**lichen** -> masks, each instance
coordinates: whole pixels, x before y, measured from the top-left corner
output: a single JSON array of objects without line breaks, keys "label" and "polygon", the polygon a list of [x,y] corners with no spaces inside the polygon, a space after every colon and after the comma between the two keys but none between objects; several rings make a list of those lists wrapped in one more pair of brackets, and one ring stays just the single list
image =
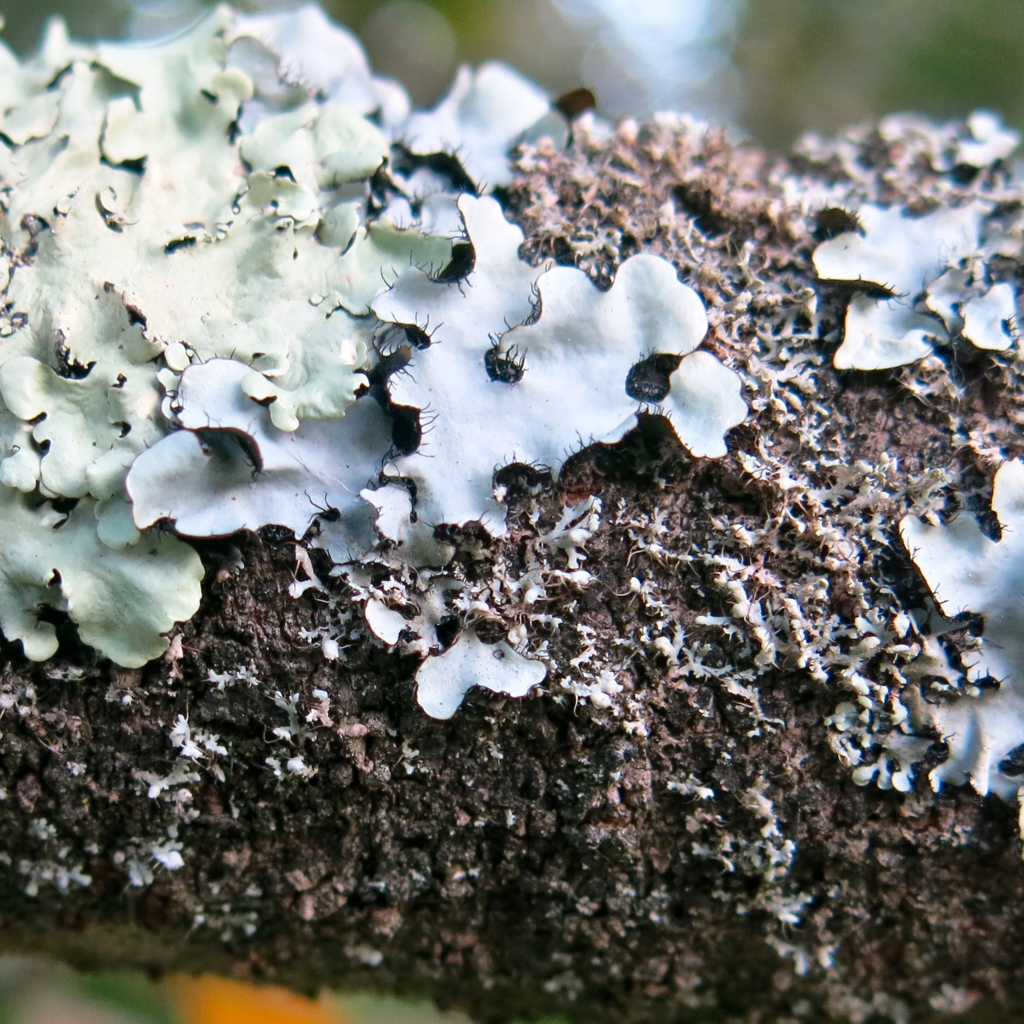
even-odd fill
[{"label": "lichen", "polygon": [[976,518],[963,514],[947,524],[933,525],[909,516],[900,522],[900,538],[928,585],[941,613],[949,621],[968,613],[983,616],[984,624],[980,646],[960,655],[969,684],[993,680],[994,687],[938,703],[923,698],[914,701],[915,725],[920,730],[934,729],[949,746],[949,757],[929,773],[932,786],[937,790],[946,782],[956,785],[968,782],[982,795],[991,791],[1015,803],[1022,783],[1015,764],[1009,757],[1024,741],[1024,624],[1018,595],[1024,573],[1024,462],[1017,460],[1004,463],[995,474],[991,508],[999,523],[1001,538],[997,541],[987,536]]},{"label": "lichen", "polygon": [[[984,261],[998,251],[998,245],[986,245],[982,226],[993,209],[990,204],[978,200],[959,207],[946,207],[916,218],[896,208],[884,209],[866,203],[855,212],[859,231],[847,231],[819,245],[814,252],[815,269],[823,280],[850,282],[869,290],[852,298],[847,311],[842,344],[833,357],[837,369],[878,370],[918,361],[933,352],[934,342],[945,342],[959,333],[979,348],[1005,350],[1015,345],[1017,326],[1016,291],[1010,281],[992,284]],[[878,298],[879,289],[889,297]]]},{"label": "lichen", "polygon": [[536,84],[504,64],[491,61],[474,70],[462,65],[449,92],[433,111],[413,114],[399,134],[404,145],[415,155],[455,154],[471,180],[481,189],[507,185],[512,179],[512,169],[507,158],[508,151],[520,138],[537,133],[537,124],[553,114],[550,96]]},{"label": "lichen", "polygon": [[[5,504],[41,508],[46,500],[86,503],[126,500],[125,479],[136,455],[177,451],[173,466],[182,467],[186,446],[194,468],[208,461],[195,434],[173,434],[178,376],[195,363],[234,359],[246,371],[242,388],[257,420],[308,439],[319,421],[337,425],[365,382],[372,324],[365,320],[371,300],[411,264],[440,270],[451,257],[451,239],[373,216],[368,180],[389,162],[388,124],[378,128],[367,116],[384,104],[398,122],[409,114],[401,88],[372,77],[357,44],[311,7],[287,15],[246,19],[220,7],[183,36],[147,44],[73,44],[59,20],[52,21],[38,55],[21,65],[6,48],[2,174],[5,306],[0,353],[0,483]],[[96,624],[119,619],[128,591],[100,587],[91,626],[79,600],[68,600],[83,638],[134,666],[141,657]],[[220,493],[249,473],[242,450],[218,434],[221,480],[202,473],[181,501],[198,500],[202,480]],[[11,582],[4,628],[9,638],[32,636],[36,591]],[[287,517],[301,531],[335,484],[306,499],[303,511],[239,514],[225,532]],[[75,511],[63,535],[98,529],[97,542],[133,537],[110,519]],[[167,571],[168,584],[180,574],[178,548],[166,538],[140,542]],[[185,587],[190,603],[163,598],[170,616],[153,616],[162,631],[198,608],[198,591]],[[52,643],[24,643],[30,657],[49,657]],[[309,84],[295,79],[299,49],[308,65]],[[57,589],[42,603],[60,606]]]},{"label": "lichen", "polygon": [[433,718],[446,719],[452,716],[472,687],[480,686],[495,693],[521,698],[545,679],[546,669],[542,663],[524,658],[506,643],[491,645],[482,643],[476,635],[470,632],[464,634],[440,656],[425,660],[416,674],[418,704]]},{"label": "lichen", "polygon": [[[391,442],[394,468],[446,429],[438,403],[398,407],[399,389],[421,383],[489,279],[481,233],[462,234],[453,190],[426,201],[416,188],[452,185],[436,168],[412,167],[338,188],[317,215],[306,190],[266,171],[250,183],[297,223],[320,217],[314,237],[339,251],[381,210],[401,227],[435,230],[454,245],[446,267],[402,268],[400,286],[371,300],[375,307],[412,296],[393,323],[352,317],[365,348],[343,416],[297,411],[294,431],[274,425],[274,379],[242,359],[197,360],[180,341],[155,354],[167,420],[128,478],[171,443],[201,448],[235,427],[237,503],[214,474],[208,506],[185,472],[152,492],[169,508],[185,497],[212,516],[252,500],[252,520],[290,517],[294,530],[201,545],[210,576],[202,617],[175,633],[165,659],[133,674],[75,656],[4,680],[5,819],[27,833],[16,853],[57,881],[54,864],[112,878],[108,848],[127,883],[169,896],[137,900],[141,922],[167,927],[167,906],[205,952],[222,941],[309,983],[303,956],[279,960],[281,934],[302,954],[328,933],[352,961],[401,975],[426,956],[441,994],[469,956],[485,1012],[505,1013],[517,980],[542,977],[553,1008],[601,1015],[609,993],[650,1016],[701,1012],[734,997],[736,937],[748,945],[753,1001],[783,1019],[834,1010],[851,1018],[955,1006],[961,997],[932,983],[949,975],[944,935],[963,933],[957,990],[978,994],[1013,977],[998,948],[1013,936],[1014,872],[987,871],[984,886],[949,889],[950,865],[1009,864],[1006,812],[967,792],[933,793],[926,780],[937,764],[947,789],[972,771],[974,750],[996,754],[1006,720],[977,715],[1011,684],[963,672],[998,636],[997,610],[939,606],[896,530],[905,516],[941,533],[977,516],[985,553],[1014,539],[988,510],[993,473],[1020,454],[1021,365],[1015,347],[983,349],[956,336],[973,300],[1020,277],[1020,187],[997,162],[966,184],[964,168],[939,172],[927,162],[967,138],[966,129],[886,126],[800,147],[806,161],[772,166],[693,121],[665,116],[600,132],[581,118],[567,151],[546,143],[524,149],[503,207],[465,197],[463,207],[493,211],[494,237],[507,232],[504,282],[521,312],[479,333],[475,360],[521,382],[481,380],[482,389],[519,388],[557,345],[559,300],[588,315],[615,303],[635,264],[660,267],[668,306],[678,285],[694,289],[708,324],[695,352],[672,348],[620,366],[599,392],[641,423],[614,446],[571,435],[555,483],[529,452],[500,452],[484,481],[506,534],[427,520],[421,480],[377,472]],[[1000,251],[939,270],[914,313],[949,336],[915,363],[849,375],[830,366],[855,285],[817,280],[811,256],[823,233],[866,204],[903,212],[978,201],[988,204],[983,233]],[[735,430],[708,429],[725,454],[706,458],[686,449],[665,416],[673,371],[704,352],[737,377],[746,417]],[[362,409],[390,426],[372,456],[321,499],[267,469],[277,445],[301,447],[313,428],[340,431]],[[487,850],[541,865],[534,911],[552,924],[525,962],[515,936],[521,899],[493,900],[507,879]],[[463,907],[468,894],[499,924],[453,948],[415,906]],[[4,476],[34,492],[32,423],[6,412],[2,430],[19,449]],[[507,659],[541,683],[521,697],[465,686]],[[911,905],[930,909],[900,918],[918,955],[911,973],[873,921]],[[130,548],[135,528],[118,493],[99,510],[97,536]],[[249,807],[263,839],[254,847],[203,826]],[[98,812],[63,840],[38,823],[83,798]],[[121,789],[112,789],[126,728],[145,730]],[[48,887],[39,895],[88,916],[97,896]],[[34,748],[46,749],[48,789],[29,813]],[[1014,781],[1020,753],[989,761],[992,791]],[[86,739],[58,721],[78,704],[95,731]],[[618,328],[590,321],[601,362]],[[540,356],[527,353],[510,351],[513,335],[535,337]],[[953,716],[978,718],[977,749]],[[453,382],[444,382],[447,414],[462,410]],[[105,293],[124,324],[131,316],[117,292]],[[334,542],[359,520],[362,540]],[[483,427],[508,433],[492,414]]]},{"label": "lichen", "polygon": [[[900,369],[907,394],[949,403],[959,384],[953,355],[963,340],[1005,372],[1017,355],[1016,261],[1021,233],[1010,190],[994,187],[1016,138],[984,114],[952,130],[895,120],[879,126],[878,139],[911,138],[891,159],[948,176],[934,194],[891,194],[867,174],[861,137],[845,138],[826,157],[843,170],[837,179],[813,171],[821,143],[803,142],[811,183],[790,172],[760,208],[743,204],[762,184],[709,191],[717,157],[706,128],[665,114],[651,129],[651,148],[685,168],[649,211],[640,248],[599,202],[582,206],[570,260],[538,227],[530,248],[498,199],[463,191],[512,181],[511,146],[525,139],[519,172],[637,141],[639,127],[579,120],[573,157],[559,155],[565,127],[543,91],[498,65],[463,72],[437,110],[410,114],[401,88],[375,77],[352,39],[309,9],[247,19],[221,9],[175,42],[79,47],[53,27],[38,57],[12,68],[0,166],[4,184],[0,498],[15,531],[64,539],[60,557],[4,560],[0,626],[35,659],[52,655],[57,633],[39,606],[68,611],[84,640],[127,666],[166,650],[165,632],[198,605],[198,557],[159,525],[186,537],[216,537],[272,525],[293,530],[297,540],[293,597],[311,594],[324,606],[322,626],[303,638],[334,662],[358,639],[418,657],[417,702],[432,717],[452,716],[474,684],[520,698],[544,683],[547,699],[605,714],[630,736],[644,738],[649,695],[638,683],[638,660],[682,683],[712,682],[743,714],[751,737],[781,728],[762,692],[768,675],[784,668],[847,691],[828,721],[830,743],[855,780],[911,792],[930,726],[949,741],[950,757],[930,777],[1010,794],[1013,777],[1000,768],[1018,740],[1000,709],[1016,700],[1009,663],[992,694],[974,695],[973,653],[954,658],[879,565],[894,543],[885,523],[903,516],[903,536],[945,551],[971,520],[940,523],[955,495],[951,470],[909,472],[888,450],[853,456],[850,423],[820,398],[829,342],[835,369]],[[636,440],[639,428],[662,433],[676,460],[762,496],[760,517],[715,513],[698,531],[674,536],[665,510],[607,506],[585,482],[552,517],[540,497],[584,448],[596,459]],[[762,873],[765,889],[751,905],[786,925],[800,917],[803,896],[781,888],[793,856],[756,786],[748,808],[765,816],[766,840],[731,862]],[[642,617],[623,637],[579,619],[578,608],[604,581],[589,553],[612,533],[630,550],[622,598]],[[298,749],[265,759],[276,780],[308,781],[318,770]],[[1002,618],[973,594],[959,609],[987,615],[980,654],[998,649]],[[992,463],[992,438],[950,416],[957,442]],[[302,741],[297,695],[280,696],[282,744]],[[700,580],[685,618],[672,604],[666,572]],[[766,225],[802,241],[800,268],[791,269],[792,246],[771,250]],[[974,160],[984,184],[954,194],[949,179]],[[934,705],[916,699],[921,681],[966,695]],[[952,568],[914,554],[932,591]],[[516,211],[536,228],[562,200]],[[80,572],[86,558],[102,566],[86,602]],[[1011,539],[981,540],[971,540],[1012,560]],[[573,184],[581,197],[598,187],[588,165]],[[821,243],[828,222],[843,230]]]},{"label": "lichen", "polygon": [[[287,527],[302,537],[318,512],[334,511],[344,524],[349,545],[361,553],[372,542],[372,511],[359,497],[359,491],[377,476],[390,444],[390,421],[370,396],[353,402],[342,419],[309,420],[293,431],[280,431],[272,421],[272,410],[251,401],[244,389],[252,371],[242,362],[216,359],[185,369],[174,402],[176,423],[183,428],[164,438],[136,459],[125,481],[136,524],[145,529],[164,519],[171,520],[179,534],[192,537],[226,536],[242,530],[255,530],[270,523]],[[338,535],[333,548],[340,562],[351,556]]]},{"label": "lichen", "polygon": [[407,369],[387,382],[391,403],[431,414],[430,432],[413,452],[384,467],[386,475],[411,479],[416,487],[416,512],[429,523],[461,525],[479,520],[494,536],[505,533],[504,509],[494,490],[494,471],[515,462],[544,467],[555,477],[576,443],[615,443],[636,425],[640,410],[665,414],[685,446],[698,456],[725,455],[724,432],[747,416],[738,376],[707,352],[694,353],[707,331],[707,318],[697,293],[679,281],[672,265],[656,257],[639,255],[623,263],[609,292],[599,292],[583,273],[571,268],[531,268],[516,257],[522,234],[503,219],[494,199],[459,200],[475,262],[464,282],[436,282],[420,272],[405,275],[373,307],[381,319],[416,327],[428,342],[415,352]]},{"label": "lichen", "polygon": [[[373,76],[357,42],[310,6],[288,14],[244,17],[221,7],[180,37],[147,44],[74,45],[54,20],[38,56],[22,66],[4,49],[9,74],[3,127],[5,342],[0,353],[0,484],[11,525],[30,532],[53,525],[52,502],[75,505],[56,535],[76,541],[55,567],[6,560],[4,630],[35,659],[54,654],[56,630],[37,616],[37,604],[68,610],[83,639],[125,665],[137,665],[168,648],[159,634],[196,611],[198,558],[168,534],[149,532],[165,519],[184,537],[221,536],[274,524],[303,535],[320,514],[316,542],[340,563],[359,558],[402,535],[404,559],[445,562],[453,550],[428,536],[438,520],[411,506],[385,534],[389,489],[379,488],[381,466],[391,447],[392,417],[367,390],[375,362],[373,302],[402,278],[388,299],[396,310],[410,287],[464,296],[467,281],[435,284],[453,261],[453,216],[460,181],[509,181],[508,149],[535,122],[565,132],[543,91],[500,64],[462,70],[448,98],[435,111],[412,115],[401,87]],[[484,339],[530,317],[533,281],[542,270],[518,259],[522,235],[486,202],[477,220],[492,232],[476,256],[476,296],[515,292],[514,300],[485,309]],[[87,605],[73,558],[93,551],[126,576],[144,550],[155,577],[129,587],[93,586]],[[463,165],[447,179],[426,167],[434,155],[455,150]],[[483,326],[465,306],[453,313],[466,337]],[[471,423],[473,409],[452,409],[450,419]],[[431,315],[430,303],[410,312],[409,324]],[[468,195],[461,214],[470,222],[476,209]],[[323,587],[310,565],[305,586]]]},{"label": "lichen", "polygon": [[42,661],[54,655],[58,645],[55,625],[39,616],[39,608],[67,611],[83,640],[120,665],[136,668],[165,652],[169,644],[163,635],[177,622],[190,618],[199,606],[203,568],[196,551],[172,536],[158,532],[114,541],[102,529],[103,506],[90,499],[81,499],[70,513],[57,512],[50,503],[5,487],[0,488],[0,517],[6,542],[0,555],[0,626],[8,639],[21,641],[27,657]]}]

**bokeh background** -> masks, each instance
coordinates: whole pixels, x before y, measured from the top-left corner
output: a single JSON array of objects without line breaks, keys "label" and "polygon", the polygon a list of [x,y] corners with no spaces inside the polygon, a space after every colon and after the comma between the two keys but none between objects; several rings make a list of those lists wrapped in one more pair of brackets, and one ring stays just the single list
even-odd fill
[{"label": "bokeh background", "polygon": [[[328,13],[360,34],[378,71],[402,79],[420,106],[441,98],[459,62],[503,58],[559,95],[584,84],[595,90],[601,111],[613,117],[672,108],[732,124],[749,137],[775,150],[783,149],[805,130],[832,132],[849,123],[909,108],[942,117],[961,116],[981,106],[1000,110],[1011,124],[1024,126],[1024,4],[1019,0],[322,0]],[[60,12],[79,38],[155,35],[180,28],[202,13],[213,0],[1,0],[8,42],[22,54],[34,48],[46,16]],[[244,10],[273,10],[288,6],[287,0],[240,0]]]},{"label": "bokeh background", "polygon": [[[57,964],[40,959],[0,957],[0,1024],[472,1024],[461,1013],[445,1012],[425,1003],[369,994],[333,994],[325,991],[313,999],[268,984],[259,985],[210,976],[194,978],[172,976],[156,981],[137,973],[77,974]],[[532,1024],[568,1024],[553,1019]]]}]

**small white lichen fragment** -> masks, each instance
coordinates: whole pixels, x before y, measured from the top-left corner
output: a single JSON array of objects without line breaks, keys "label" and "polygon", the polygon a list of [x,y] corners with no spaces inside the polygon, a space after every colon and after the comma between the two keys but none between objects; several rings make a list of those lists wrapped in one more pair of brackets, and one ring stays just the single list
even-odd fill
[{"label": "small white lichen fragment", "polygon": [[954,162],[977,167],[986,167],[998,161],[1007,159],[1020,143],[1020,133],[1012,129],[1006,127],[1000,116],[992,111],[979,110],[972,113],[967,119],[968,137],[958,141]]},{"label": "small white lichen fragment", "polygon": [[429,716],[436,719],[451,719],[473,686],[480,686],[493,692],[513,697],[522,697],[545,680],[547,669],[543,663],[523,657],[505,642],[492,645],[483,643],[473,632],[464,632],[447,651],[440,655],[427,658],[416,672],[417,702]]},{"label": "small white lichen fragment", "polygon": [[860,294],[851,300],[846,314],[843,343],[834,355],[833,365],[838,369],[876,370],[890,368],[916,361],[930,354],[933,350],[932,338],[945,339],[946,335],[938,321],[919,314],[897,300],[876,300]]},{"label": "small white lichen fragment", "polygon": [[959,785],[969,780],[978,793],[995,792],[1005,799],[1015,800],[1021,777],[1002,773],[1000,766],[1014,748],[1024,743],[1024,607],[1019,596],[1024,585],[1024,463],[1019,460],[1004,463],[995,475],[992,504],[1003,534],[999,542],[988,538],[975,518],[963,514],[948,525],[933,526],[911,516],[900,522],[901,539],[927,583],[943,615],[950,618],[967,611],[985,616],[981,649],[961,655],[971,682],[990,677],[999,681],[998,688],[936,705],[920,703],[917,718],[937,731],[949,746],[949,758],[930,773],[931,783],[936,790],[945,782]]},{"label": "small white lichen fragment", "polygon": [[406,618],[399,612],[390,608],[383,602],[372,597],[366,604],[364,611],[364,617],[367,625],[375,636],[389,646],[393,647],[397,644],[401,633],[407,626]]},{"label": "small white lichen fragment", "polygon": [[1012,347],[1016,341],[1018,316],[1014,286],[1008,282],[995,285],[984,294],[973,298],[966,302],[962,311],[964,323],[962,332],[976,347],[991,350],[1006,350]]},{"label": "small white lichen fragment", "polygon": [[575,506],[564,506],[562,515],[551,531],[541,535],[540,541],[548,550],[565,552],[567,568],[575,571],[587,557],[580,549],[593,537],[601,522],[602,500],[595,496],[590,496]]},{"label": "small white lichen fragment", "polygon": [[[914,774],[913,765],[924,757],[933,742],[928,738],[906,735],[898,731],[889,734],[885,739],[880,756],[874,764],[858,766],[852,773],[853,782],[858,785],[866,785],[877,778],[877,784],[881,790],[895,789],[899,792],[908,793],[913,787]],[[896,767],[894,771],[892,766],[895,761]]]},{"label": "small white lichen fragment", "polygon": [[741,393],[742,386],[739,376],[709,352],[695,351],[683,358],[679,366],[670,376],[670,392],[662,402],[652,406],[652,410],[666,416],[681,443],[696,457],[721,457],[727,454],[725,435],[728,430],[744,421],[749,411]]}]

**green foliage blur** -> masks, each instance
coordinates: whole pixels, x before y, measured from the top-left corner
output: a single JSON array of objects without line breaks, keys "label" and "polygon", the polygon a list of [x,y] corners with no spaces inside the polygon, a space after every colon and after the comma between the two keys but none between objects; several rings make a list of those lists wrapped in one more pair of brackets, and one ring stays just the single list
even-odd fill
[{"label": "green foliage blur", "polygon": [[[756,140],[779,150],[807,130],[834,132],[844,125],[896,111],[914,110],[941,117],[963,116],[979,107],[997,110],[1013,124],[1024,126],[1024,2],[1009,0],[741,0],[738,27],[731,42],[736,96],[733,119]],[[588,83],[581,81],[580,58],[590,43],[580,25],[569,25],[549,0],[324,0],[329,13],[364,39],[377,70],[405,81],[418,104],[432,103],[442,94],[460,61],[501,57],[557,94]],[[20,52],[32,51],[48,13],[65,15],[74,34],[82,38],[114,37],[125,34],[135,7],[172,18],[200,12],[211,0],[64,0],[62,0],[6,0],[6,40]],[[269,0],[261,9],[281,8],[283,0]],[[253,0],[243,0],[241,7],[253,9]]]},{"label": "green foliage blur", "polygon": [[0,957],[0,1024],[174,1024],[180,1024],[168,1000],[155,984],[137,973],[77,974],[54,963],[26,958]]},{"label": "green foliage blur", "polygon": [[[181,975],[161,982],[133,972],[79,973],[46,959],[0,956],[0,1024],[241,1024],[311,1024],[330,1020],[340,1024],[470,1024],[470,1019],[460,1012],[438,1010],[432,1003],[366,993],[347,993],[307,1000],[271,986],[215,981],[216,989],[205,988],[207,998],[180,998],[184,990],[201,991],[213,978],[187,979]],[[533,1024],[569,1024],[564,1018],[550,1017],[537,1019]],[[216,990],[218,998],[208,998]]]},{"label": "green foliage blur", "polygon": [[[739,25],[730,41],[735,93],[734,119],[755,141],[782,150],[804,131],[834,132],[846,124],[909,108],[937,116],[962,116],[979,106],[999,110],[1011,124],[1024,125],[1024,4],[1018,0],[739,0]],[[503,58],[558,94],[583,84],[579,61],[589,44],[585,29],[562,18],[554,0],[323,0],[327,12],[363,37],[376,69],[404,80],[418,105],[433,103],[442,95],[459,62]],[[213,0],[41,0],[0,0],[7,21],[6,38],[19,52],[30,52],[49,13],[63,14],[75,35],[84,38],[113,37],[126,33],[135,6],[172,18],[199,12]],[[260,9],[281,8],[286,0],[266,0]],[[240,7],[254,9],[255,0],[242,0]],[[643,0],[683,4],[687,0]]]},{"label": "green foliage blur", "polygon": [[1017,127],[1024,126],[1024,4],[1017,0],[749,0],[733,55],[743,82],[738,120],[755,138],[772,147],[783,147],[805,131],[834,132],[844,125],[898,111],[915,110],[940,118],[961,117],[978,107],[996,110]]}]

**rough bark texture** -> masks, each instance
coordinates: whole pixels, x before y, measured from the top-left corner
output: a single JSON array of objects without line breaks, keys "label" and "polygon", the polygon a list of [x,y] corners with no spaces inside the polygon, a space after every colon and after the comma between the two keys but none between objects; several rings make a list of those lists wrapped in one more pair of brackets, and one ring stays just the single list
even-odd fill
[{"label": "rough bark texture", "polygon": [[[390,655],[351,622],[350,646],[332,663],[307,639],[321,627],[327,595],[313,590],[293,600],[294,540],[267,533],[203,547],[208,572],[203,607],[166,660],[129,673],[96,660],[64,624],[60,656],[43,666],[26,663],[15,644],[3,647],[0,846],[11,863],[0,872],[0,943],[5,951],[44,950],[77,966],[224,972],[306,988],[366,986],[429,996],[490,1022],[557,1013],[582,1021],[754,1021],[1016,1019],[1024,1002],[1020,905],[1024,878],[1012,809],[963,789],[905,794],[854,785],[823,724],[843,695],[784,658],[758,672],[756,699],[729,692],[729,665],[747,655],[710,632],[703,677],[656,653],[624,657],[625,703],[604,711],[556,692],[517,702],[475,694],[449,723],[426,719],[412,697],[416,659]],[[786,513],[787,492],[736,461],[772,429],[777,460],[899,458],[900,480],[936,465],[955,472],[954,502],[990,486],[992,447],[1021,451],[1012,414],[1022,385],[1015,364],[988,356],[956,365],[956,387],[920,391],[930,372],[839,375],[829,364],[846,295],[823,289],[817,345],[818,452],[767,403],[730,436],[730,457],[711,462],[690,461],[654,419],[616,449],[583,450],[539,497],[541,527],[587,493],[603,498],[605,521],[586,549],[596,580],[566,612],[609,649],[654,615],[630,578],[646,580],[690,636],[702,636],[698,615],[728,615],[729,602],[706,563],[681,557],[711,547],[725,524],[755,531]],[[638,250],[668,256],[709,302],[713,350],[743,366],[761,324],[807,300],[814,227],[783,191],[782,178],[816,187],[839,182],[875,201],[932,204],[1003,187],[997,175],[936,174],[911,138],[895,144],[869,132],[783,165],[675,123],[575,143],[566,153],[529,152],[505,205],[527,233],[527,255],[577,263],[606,285],[620,261]],[[785,533],[745,554],[766,592],[821,564],[830,567],[830,613],[851,618],[864,588],[895,587],[909,604],[922,587],[894,536],[897,503],[874,503],[879,553],[835,568],[825,547],[787,542]],[[513,567],[529,535],[530,480],[516,480],[511,503],[512,538],[500,556]],[[180,714],[227,752],[183,762],[168,737]],[[563,666],[582,652],[558,631],[551,654]],[[463,545],[458,570],[472,581],[481,549]],[[313,777],[273,770],[300,752]],[[660,511],[665,532],[643,534]]]}]

